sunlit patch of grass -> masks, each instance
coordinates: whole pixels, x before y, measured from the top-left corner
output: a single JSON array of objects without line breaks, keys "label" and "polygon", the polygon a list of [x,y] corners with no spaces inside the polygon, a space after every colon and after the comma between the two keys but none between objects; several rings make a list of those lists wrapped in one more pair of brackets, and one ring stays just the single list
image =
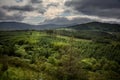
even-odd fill
[{"label": "sunlit patch of grass", "polygon": [[[91,40],[82,39],[76,38],[74,38],[73,36],[73,41],[78,41],[87,42],[91,42]],[[67,41],[71,41],[70,40],[72,37],[64,36],[57,35],[59,36],[56,37],[66,39]]]},{"label": "sunlit patch of grass", "polygon": [[71,31],[77,31],[75,29],[65,28],[61,28],[56,30],[62,30],[69,31],[73,32]]}]

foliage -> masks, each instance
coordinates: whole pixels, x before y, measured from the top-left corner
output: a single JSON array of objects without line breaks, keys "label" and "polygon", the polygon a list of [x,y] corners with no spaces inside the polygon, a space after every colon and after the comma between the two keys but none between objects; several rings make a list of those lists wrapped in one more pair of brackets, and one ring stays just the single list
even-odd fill
[{"label": "foliage", "polygon": [[120,50],[120,42],[118,41],[120,33],[119,35],[118,31],[117,33],[113,33],[110,35],[109,33],[100,31],[83,31],[68,29],[70,30],[65,29],[67,30],[56,30],[36,31],[22,31],[0,32],[0,80],[52,80],[120,80]]}]

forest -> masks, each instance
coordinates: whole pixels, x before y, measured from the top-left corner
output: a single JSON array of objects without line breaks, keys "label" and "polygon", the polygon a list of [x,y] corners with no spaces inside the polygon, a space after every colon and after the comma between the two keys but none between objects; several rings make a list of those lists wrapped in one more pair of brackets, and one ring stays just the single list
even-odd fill
[{"label": "forest", "polygon": [[118,32],[113,32],[108,34],[107,32],[99,31],[91,31],[79,30],[77,31],[69,29],[56,29],[54,30],[46,30],[36,31],[32,30],[28,31],[29,30],[21,31],[1,31],[0,34],[0,80],[120,80],[120,33]]}]

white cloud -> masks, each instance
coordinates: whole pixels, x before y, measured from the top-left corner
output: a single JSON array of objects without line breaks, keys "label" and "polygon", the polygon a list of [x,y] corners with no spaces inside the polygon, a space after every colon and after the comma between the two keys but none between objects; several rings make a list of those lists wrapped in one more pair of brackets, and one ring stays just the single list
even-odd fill
[{"label": "white cloud", "polygon": [[[65,5],[64,7],[65,0],[43,0],[42,4],[43,4],[44,7],[47,7],[47,9],[43,16],[47,17],[45,18],[48,19],[52,19],[56,17],[65,11]],[[52,6],[52,5],[48,7],[47,6],[51,4],[58,4],[56,6]]]},{"label": "white cloud", "polygon": [[101,17],[97,16],[93,16],[81,14],[77,15],[75,15],[67,16],[65,17],[69,20],[74,20],[76,18],[85,18],[89,19],[93,21],[106,22],[116,23],[120,23],[120,19],[112,18]]},{"label": "white cloud", "polygon": [[52,19],[56,17],[63,12],[64,12],[64,9],[60,7],[51,7],[53,6],[49,7],[48,9],[44,14],[44,16],[48,19]]},{"label": "white cloud", "polygon": [[35,17],[43,15],[35,11],[33,12],[25,12],[23,15],[27,17]]}]

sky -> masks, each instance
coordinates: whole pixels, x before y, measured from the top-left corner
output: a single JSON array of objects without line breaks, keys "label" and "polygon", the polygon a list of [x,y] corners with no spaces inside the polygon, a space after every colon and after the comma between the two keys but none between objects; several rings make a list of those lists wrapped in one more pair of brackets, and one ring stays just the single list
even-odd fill
[{"label": "sky", "polygon": [[0,0],[0,22],[8,21],[23,22],[25,23],[37,25],[42,24],[52,24],[67,25],[78,24],[90,22],[94,21],[101,22],[111,23],[120,24],[120,0]]}]

